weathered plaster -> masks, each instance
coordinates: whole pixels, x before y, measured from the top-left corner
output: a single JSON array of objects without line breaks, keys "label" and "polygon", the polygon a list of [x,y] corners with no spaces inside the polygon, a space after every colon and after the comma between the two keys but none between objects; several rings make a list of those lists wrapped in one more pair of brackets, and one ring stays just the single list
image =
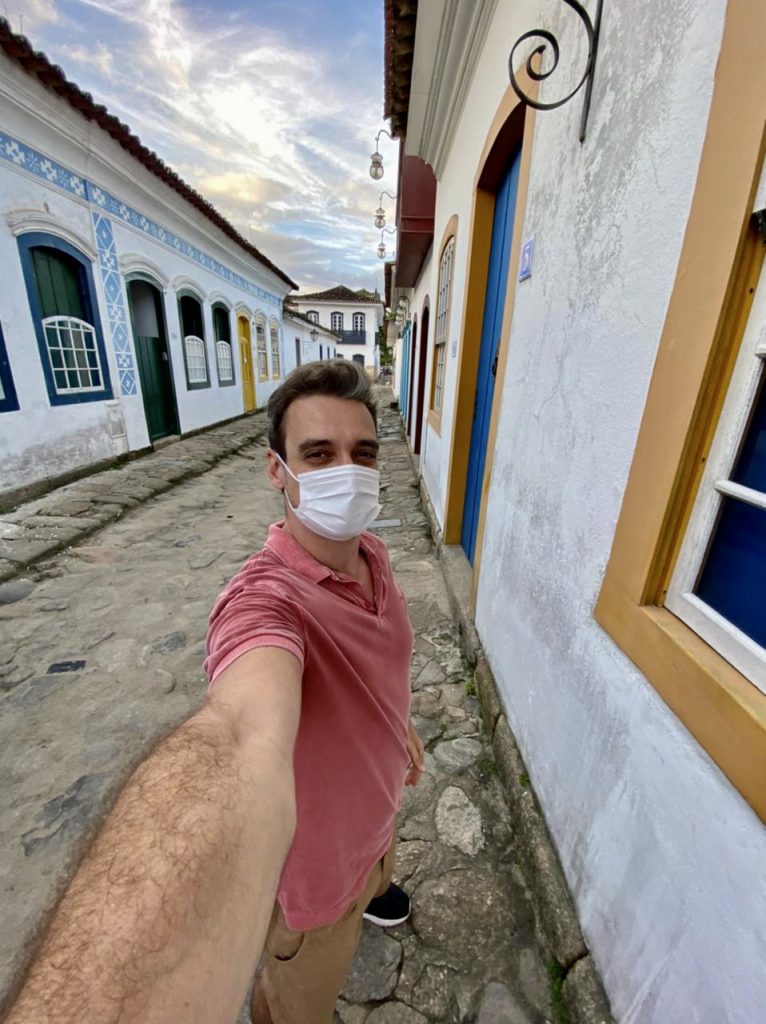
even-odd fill
[{"label": "weathered plaster", "polygon": [[[642,6],[615,0],[606,5],[587,140],[578,143],[581,100],[538,116],[522,238],[536,238],[532,278],[518,285],[502,393],[475,621],[577,902],[583,929],[621,1024],[667,1024],[671,1021],[749,1024],[760,1017],[766,996],[762,951],[766,946],[766,835],[760,821],[638,672],[593,620],[593,608],[608,556],[684,234],[707,118],[726,4],[721,0],[655,0]],[[453,309],[461,310],[465,292],[466,228],[470,221],[471,185],[489,122],[507,85],[506,62],[511,43],[524,31],[542,23],[562,33],[561,93],[584,59],[584,38],[572,31],[572,13],[500,0],[438,188],[435,232],[454,214],[460,216]],[[457,361],[449,360],[441,447],[430,430],[422,471],[438,515],[446,484]]]}]

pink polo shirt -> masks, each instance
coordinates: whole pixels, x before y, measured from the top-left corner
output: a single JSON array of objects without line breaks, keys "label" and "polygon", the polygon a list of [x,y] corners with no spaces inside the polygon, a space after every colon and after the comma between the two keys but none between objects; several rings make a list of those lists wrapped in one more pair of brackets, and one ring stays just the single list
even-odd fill
[{"label": "pink polo shirt", "polygon": [[337,920],[363,889],[369,873],[390,844],[408,762],[406,739],[410,702],[410,661],[413,639],[405,598],[394,578],[384,542],[365,532],[360,545],[369,562],[374,588],[374,606],[367,601],[358,582],[317,562],[279,524],[271,525],[265,547],[249,559],[216,600],[210,619],[205,667],[211,682],[238,657],[257,646],[278,646],[296,655],[303,667],[301,712],[294,757],[297,810],[296,832],[282,872],[277,895],[289,928],[302,932]]}]

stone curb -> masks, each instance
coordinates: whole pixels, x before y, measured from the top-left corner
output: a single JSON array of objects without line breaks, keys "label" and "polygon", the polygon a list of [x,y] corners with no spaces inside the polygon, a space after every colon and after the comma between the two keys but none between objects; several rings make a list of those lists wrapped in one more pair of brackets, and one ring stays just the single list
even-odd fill
[{"label": "stone curb", "polygon": [[[264,414],[256,413],[188,435],[154,450],[50,490],[0,516],[0,523],[10,526],[24,526],[33,537],[18,539],[25,549],[0,558],[0,585],[15,579],[32,566],[87,538],[140,504],[210,470],[220,461],[255,443],[265,434],[267,427]],[[87,514],[48,515],[34,509],[57,503],[86,506]]]},{"label": "stone curb", "polygon": [[513,817],[522,857],[520,866],[535,897],[535,913],[542,936],[552,955],[565,973],[561,993],[567,1015],[567,1024],[613,1024],[609,1002],[582,934],[573,901],[550,833],[530,783],[524,762],[507,721],[492,671],[485,657],[469,610],[471,606],[470,580],[466,579],[461,552],[445,544],[431,502],[413,459],[413,468],[418,475],[421,496],[465,656],[474,669],[474,680],[480,703],[483,724],[492,745],[498,771]]}]

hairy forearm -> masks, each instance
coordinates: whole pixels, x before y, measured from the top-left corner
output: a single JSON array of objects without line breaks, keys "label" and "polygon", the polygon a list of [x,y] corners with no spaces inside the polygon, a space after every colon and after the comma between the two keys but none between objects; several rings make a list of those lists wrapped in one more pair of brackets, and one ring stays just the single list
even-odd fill
[{"label": "hairy forearm", "polygon": [[172,1024],[223,1024],[235,1021],[268,926],[278,877],[294,830],[294,796],[290,759],[265,739],[245,751],[224,723],[207,709],[176,730],[134,773],[61,901],[44,942],[5,1024]]}]

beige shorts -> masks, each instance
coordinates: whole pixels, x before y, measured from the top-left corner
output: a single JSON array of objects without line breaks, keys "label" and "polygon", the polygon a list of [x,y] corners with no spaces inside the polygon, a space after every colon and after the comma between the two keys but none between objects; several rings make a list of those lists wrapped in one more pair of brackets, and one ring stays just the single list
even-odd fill
[{"label": "beige shorts", "polygon": [[266,941],[264,966],[256,982],[253,998],[253,1024],[332,1024],[336,1002],[344,983],[360,938],[364,912],[371,899],[385,892],[391,882],[395,852],[395,842],[369,875],[364,891],[347,909],[338,921],[326,926],[302,932],[291,931],[287,926],[280,906],[276,902]]}]

